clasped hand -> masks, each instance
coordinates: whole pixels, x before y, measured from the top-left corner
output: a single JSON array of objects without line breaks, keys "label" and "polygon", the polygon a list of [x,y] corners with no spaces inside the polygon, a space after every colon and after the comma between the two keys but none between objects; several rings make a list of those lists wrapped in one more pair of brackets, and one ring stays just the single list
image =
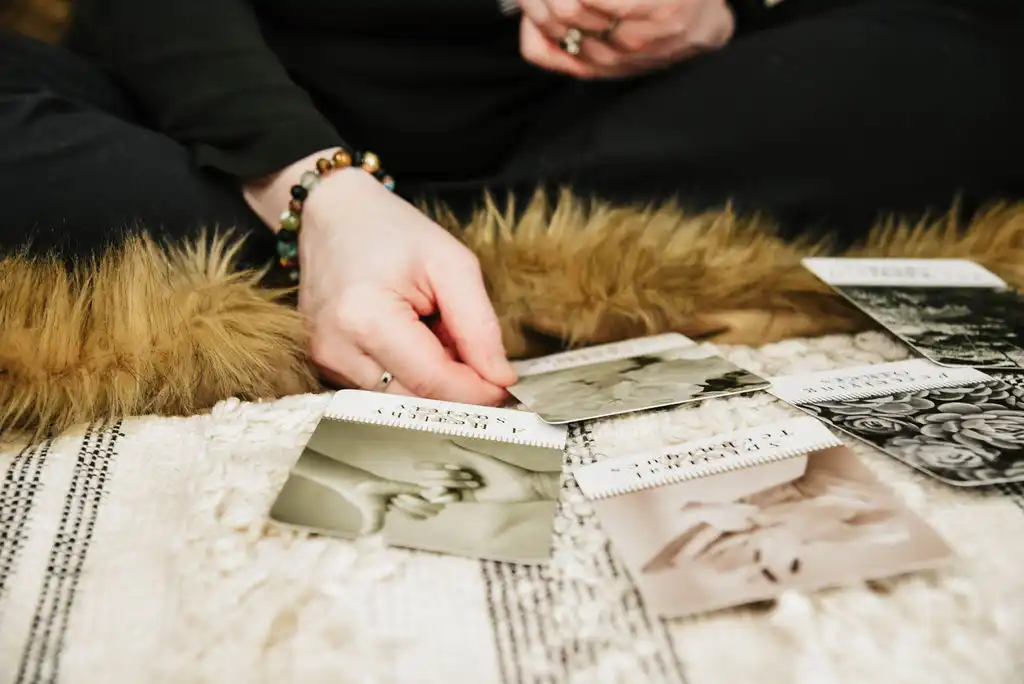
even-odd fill
[{"label": "clasped hand", "polygon": [[[561,72],[583,79],[625,77],[653,70],[723,46],[731,39],[735,29],[734,15],[726,0],[519,0],[523,12],[520,40],[521,51],[525,59],[546,69]],[[565,50],[561,44],[574,28],[584,34],[575,55]]]}]

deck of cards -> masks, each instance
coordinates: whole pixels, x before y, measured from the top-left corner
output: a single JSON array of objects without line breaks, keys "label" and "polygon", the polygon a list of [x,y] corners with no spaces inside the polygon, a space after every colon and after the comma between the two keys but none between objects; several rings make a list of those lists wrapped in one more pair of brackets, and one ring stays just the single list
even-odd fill
[{"label": "deck of cards", "polygon": [[531,564],[546,563],[551,554],[554,517],[566,479],[562,473],[568,424],[681,406],[737,394],[765,392],[799,410],[797,418],[664,448],[604,459],[569,473],[592,506],[652,613],[665,617],[680,617],[771,599],[784,590],[808,591],[939,566],[955,554],[941,537],[872,475],[841,439],[854,438],[929,478],[962,491],[1024,480],[1024,298],[979,264],[959,259],[804,259],[804,266],[917,354],[901,362],[771,378],[762,377],[728,360],[716,348],[673,333],[569,351],[515,363],[519,379],[509,390],[522,408],[487,408],[368,392],[340,391],[295,464],[270,513],[274,521],[348,539],[379,532],[390,544],[428,552]]}]

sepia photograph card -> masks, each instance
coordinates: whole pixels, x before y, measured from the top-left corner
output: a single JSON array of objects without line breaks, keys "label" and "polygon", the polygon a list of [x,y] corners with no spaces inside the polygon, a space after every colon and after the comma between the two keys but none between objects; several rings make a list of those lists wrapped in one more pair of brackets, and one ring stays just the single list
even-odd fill
[{"label": "sepia photograph card", "polygon": [[689,402],[766,389],[770,382],[723,358],[712,345],[698,345],[683,336],[659,336],[658,344],[651,343],[652,338],[644,338],[647,348],[627,343],[591,348],[535,360],[518,367],[519,381],[508,389],[512,395],[545,421],[556,425],[666,407]]},{"label": "sepia photograph card", "polygon": [[973,261],[954,259],[807,258],[802,262],[810,271],[919,354],[940,365],[1001,369],[1024,369],[1024,296],[1008,287],[1002,279]]},{"label": "sepia photograph card", "polygon": [[771,394],[933,478],[954,487],[974,487],[1024,481],[1024,375],[1018,372],[982,371],[974,368],[941,366],[926,359],[912,359],[907,361],[772,378]]},{"label": "sepia photograph card", "polygon": [[[773,599],[788,590],[810,592],[939,567],[954,557],[949,544],[883,484],[817,420],[797,419],[730,433],[715,439],[678,446],[671,458],[630,457],[579,467],[575,476],[617,552],[627,566],[649,610],[664,618],[686,617]],[[610,468],[617,465],[620,483],[612,485]],[[588,478],[585,469],[598,471],[596,477]],[[709,459],[719,467],[708,469]],[[681,474],[697,469],[691,477]]]},{"label": "sepia photograph card", "polygon": [[334,396],[273,504],[269,517],[276,522],[320,534],[351,539],[380,533],[388,544],[417,550],[509,562],[541,564],[550,559],[554,519],[560,490],[566,428],[547,424],[532,413],[345,389]]}]

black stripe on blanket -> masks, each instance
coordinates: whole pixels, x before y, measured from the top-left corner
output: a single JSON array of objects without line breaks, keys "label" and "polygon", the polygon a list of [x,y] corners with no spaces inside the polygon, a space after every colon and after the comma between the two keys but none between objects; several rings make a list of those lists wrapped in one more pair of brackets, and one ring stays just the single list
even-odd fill
[{"label": "black stripe on blanket", "polygon": [[49,556],[45,577],[21,660],[15,684],[51,684],[58,681],[61,655],[70,615],[72,611],[79,581],[87,556],[114,457],[117,440],[123,436],[120,421],[111,427],[91,425],[87,431],[78,454]]},{"label": "black stripe on blanket", "polygon": [[1007,496],[1019,507],[1024,511],[1024,482],[1016,482],[1000,485],[999,487],[1000,491]]},{"label": "black stripe on blanket", "polygon": [[3,601],[7,586],[15,572],[19,555],[27,539],[27,522],[31,516],[37,493],[42,488],[43,472],[52,442],[48,440],[41,444],[23,448],[11,462],[0,485],[0,623],[3,616]]},{"label": "black stripe on blanket", "polygon": [[[483,561],[482,568],[498,654],[500,671],[504,684],[558,684],[599,680],[607,651],[606,644],[575,629],[562,627],[565,611],[578,611],[578,606],[599,605],[602,609],[587,628],[601,628],[595,632],[615,635],[616,645],[627,644],[632,670],[644,684],[680,684],[686,681],[665,624],[649,618],[635,587],[611,604],[601,593],[601,589],[583,581],[570,581],[550,577],[543,567]],[[612,582],[629,578],[621,562],[606,545],[597,562],[598,572]],[[589,426],[573,426],[568,448],[594,457],[594,441]],[[571,476],[563,478],[561,507],[568,505],[566,495],[580,491]],[[578,518],[572,521],[572,527],[585,524]]]}]

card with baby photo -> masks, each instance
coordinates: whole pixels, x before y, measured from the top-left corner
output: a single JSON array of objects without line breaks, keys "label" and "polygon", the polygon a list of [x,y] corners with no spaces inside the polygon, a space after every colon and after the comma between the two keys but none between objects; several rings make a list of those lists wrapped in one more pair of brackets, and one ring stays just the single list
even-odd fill
[{"label": "card with baby photo", "polygon": [[940,365],[1014,369],[1024,368],[1024,296],[1013,290],[1000,278],[975,262],[955,259],[907,259],[809,258],[802,262],[815,275],[922,356]]},{"label": "card with baby photo", "polygon": [[559,495],[566,428],[547,424],[531,413],[344,389],[335,395],[295,464],[271,509],[270,517],[277,522],[322,534],[350,538],[380,533],[388,544],[420,550],[510,562],[543,563],[550,558],[555,512]]},{"label": "card with baby photo", "polygon": [[575,469],[574,476],[585,496],[592,501],[598,519],[633,578],[649,610],[664,618],[684,617],[769,600],[788,590],[810,592],[937,567],[954,556],[946,541],[899,500],[821,422],[809,417],[799,417],[687,443],[664,452],[609,459]]},{"label": "card with baby photo", "polygon": [[924,359],[773,378],[770,393],[924,473],[949,485],[967,487],[1024,481],[1024,374],[940,366]]},{"label": "card with baby photo", "polygon": [[560,424],[658,408],[734,394],[757,391],[769,387],[769,382],[725,359],[710,345],[698,345],[683,336],[666,335],[584,349],[530,361],[518,366],[519,381],[508,389],[512,395],[548,423]]}]

